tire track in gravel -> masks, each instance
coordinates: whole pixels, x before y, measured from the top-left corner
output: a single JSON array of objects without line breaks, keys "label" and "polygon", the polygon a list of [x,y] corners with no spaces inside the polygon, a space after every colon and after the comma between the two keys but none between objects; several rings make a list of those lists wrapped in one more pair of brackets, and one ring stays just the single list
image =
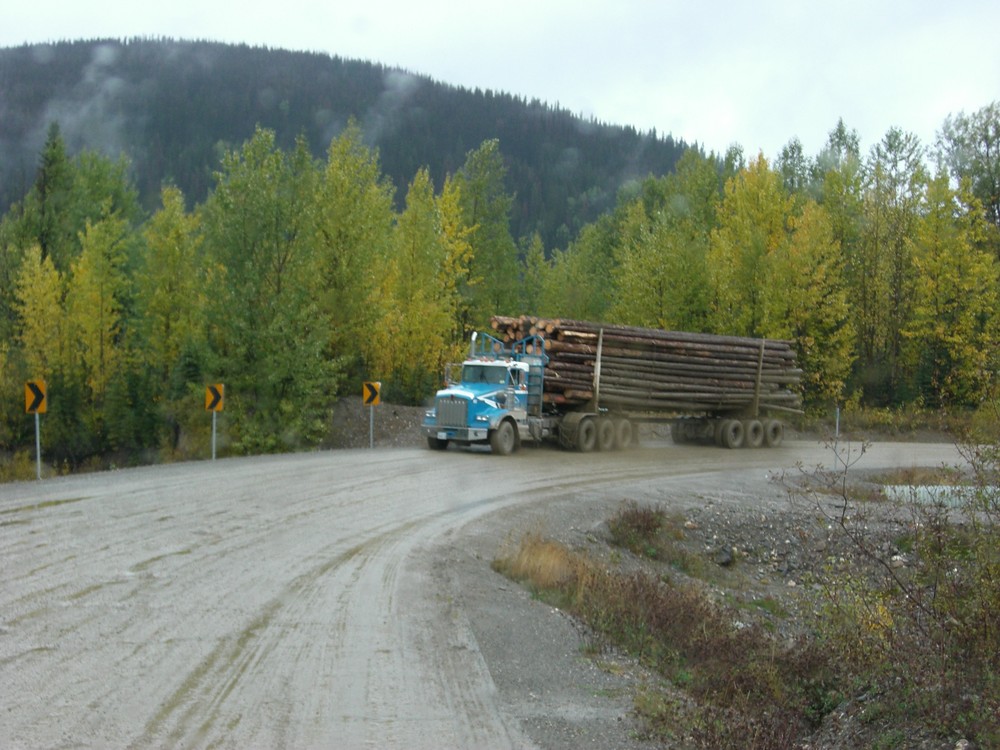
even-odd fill
[{"label": "tire track in gravel", "polygon": [[729,453],[688,447],[644,449],[609,456],[526,450],[509,459],[459,451],[344,451],[158,467],[0,487],[0,662],[0,741],[13,748],[72,746],[143,747],[531,747],[517,721],[506,714],[463,612],[429,575],[422,553],[476,518],[516,505],[544,510],[545,496],[621,490],[633,482],[702,472],[708,481],[717,469],[788,467],[816,452],[802,449]]}]

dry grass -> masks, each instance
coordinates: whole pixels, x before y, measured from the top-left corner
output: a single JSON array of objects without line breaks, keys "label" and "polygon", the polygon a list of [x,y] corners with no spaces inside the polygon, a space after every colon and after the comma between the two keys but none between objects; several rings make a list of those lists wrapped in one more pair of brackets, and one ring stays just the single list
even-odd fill
[{"label": "dry grass", "polygon": [[[696,585],[671,585],[642,571],[624,576],[537,534],[528,534],[494,562],[494,569],[525,584],[549,602],[557,603],[589,625],[596,637],[623,649],[688,692],[696,708],[680,710],[677,701],[645,691],[635,705],[654,735],[673,738],[680,732],[699,747],[779,750],[794,747],[791,740],[812,725],[827,700],[826,665],[810,644],[779,645],[763,627],[743,625],[733,611],[712,601]],[[628,512],[630,518],[650,520],[644,515]],[[645,526],[647,532],[656,532],[655,525]]]},{"label": "dry grass", "polygon": [[[969,482],[980,489],[976,506],[957,514],[956,509],[916,504],[903,510],[913,515],[906,538],[888,547],[874,532],[843,528],[857,554],[851,565],[815,575],[812,613],[806,637],[780,639],[761,624],[746,624],[748,610],[718,603],[701,584],[667,583],[662,576],[646,572],[621,573],[539,534],[528,534],[495,561],[494,567],[586,623],[598,641],[624,649],[668,680],[673,690],[660,694],[648,687],[636,699],[636,708],[654,736],[693,748],[782,750],[810,743],[835,708],[840,716],[855,708],[870,747],[905,747],[918,739],[966,737],[981,747],[1000,746],[1000,630],[995,615],[1000,607],[1000,508],[995,484],[984,484],[983,477],[996,477],[996,451],[985,451]],[[676,565],[677,549],[683,549],[683,525],[660,509],[626,503],[608,523],[613,543],[660,563]],[[955,477],[941,471],[904,470],[878,478],[886,482],[952,484]],[[903,552],[912,560],[899,568],[890,557]],[[759,606],[766,613],[780,607],[780,601],[765,601]]]}]

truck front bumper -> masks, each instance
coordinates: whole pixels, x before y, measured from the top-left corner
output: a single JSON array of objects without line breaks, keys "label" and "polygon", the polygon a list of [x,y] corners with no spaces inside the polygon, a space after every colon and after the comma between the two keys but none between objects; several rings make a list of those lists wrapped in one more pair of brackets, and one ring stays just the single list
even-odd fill
[{"label": "truck front bumper", "polygon": [[422,430],[425,436],[445,440],[460,442],[483,442],[488,440],[489,428],[447,427],[440,427],[435,425],[423,424]]}]

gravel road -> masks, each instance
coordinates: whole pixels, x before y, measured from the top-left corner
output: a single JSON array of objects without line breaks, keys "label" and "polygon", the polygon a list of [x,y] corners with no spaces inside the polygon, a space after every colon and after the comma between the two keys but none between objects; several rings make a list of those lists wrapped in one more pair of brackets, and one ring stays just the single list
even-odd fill
[{"label": "gravel road", "polygon": [[[582,637],[573,622],[493,572],[489,564],[501,546],[528,530],[585,538],[627,498],[682,508],[704,502],[779,503],[782,494],[767,478],[783,469],[829,463],[831,455],[817,443],[801,441],[773,450],[724,451],[713,448],[661,445],[614,454],[575,454],[537,447],[504,459],[472,451],[433,452],[420,449],[350,450],[169,465],[0,486],[0,744],[9,748],[450,748],[513,748],[644,747],[633,731],[630,691],[642,675],[635,668],[603,669],[581,654]],[[860,468],[956,463],[959,458],[949,445],[876,443],[863,457]]]}]

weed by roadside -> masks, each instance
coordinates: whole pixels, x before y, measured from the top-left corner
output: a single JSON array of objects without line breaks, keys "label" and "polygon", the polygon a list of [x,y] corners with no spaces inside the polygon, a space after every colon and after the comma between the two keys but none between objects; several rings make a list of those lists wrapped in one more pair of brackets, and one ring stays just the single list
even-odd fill
[{"label": "weed by roadside", "polygon": [[[1000,504],[997,499],[995,450],[987,448],[972,451],[962,502],[932,503],[889,500],[877,487],[894,482],[951,485],[959,479],[949,472],[916,470],[860,477],[843,477],[852,467],[794,485],[795,501],[780,525],[780,536],[761,534],[768,519],[747,510],[737,532],[743,544],[727,562],[705,543],[712,535],[698,528],[711,514],[696,519],[627,501],[607,523],[610,550],[598,561],[537,535],[526,536],[517,550],[495,560],[495,567],[588,624],[595,640],[627,651],[663,676],[663,686],[649,685],[635,696],[635,709],[664,747],[743,748],[939,748],[1000,746],[1000,630],[994,614],[1000,610]],[[746,581],[787,574],[787,584],[775,581],[767,595]],[[532,560],[543,550],[547,563],[534,573]],[[778,550],[782,538],[798,549]]]}]

